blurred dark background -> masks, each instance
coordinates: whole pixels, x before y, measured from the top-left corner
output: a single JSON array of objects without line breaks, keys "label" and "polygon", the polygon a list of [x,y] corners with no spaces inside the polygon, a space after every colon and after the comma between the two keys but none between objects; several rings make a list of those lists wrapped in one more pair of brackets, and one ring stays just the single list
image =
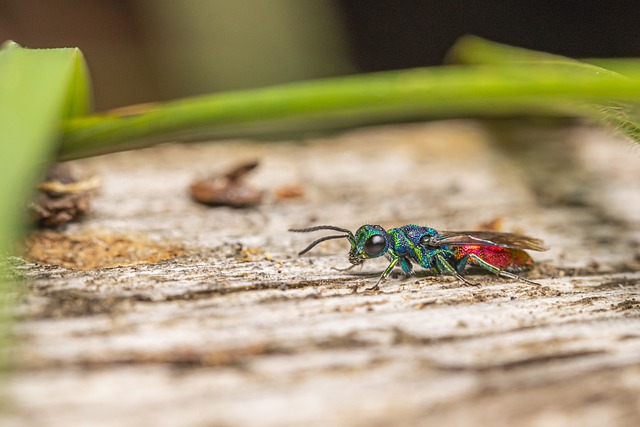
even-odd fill
[{"label": "blurred dark background", "polygon": [[182,0],[50,0],[20,1],[0,0],[0,40],[11,39],[26,47],[80,47],[86,56],[93,80],[96,110],[101,110],[143,102],[165,100],[202,93],[255,87],[286,82],[364,72],[440,64],[456,39],[465,34],[474,34],[499,42],[575,57],[615,57],[640,56],[640,7],[633,1],[586,2],[572,1],[555,2],[507,1],[442,2],[411,0]]}]

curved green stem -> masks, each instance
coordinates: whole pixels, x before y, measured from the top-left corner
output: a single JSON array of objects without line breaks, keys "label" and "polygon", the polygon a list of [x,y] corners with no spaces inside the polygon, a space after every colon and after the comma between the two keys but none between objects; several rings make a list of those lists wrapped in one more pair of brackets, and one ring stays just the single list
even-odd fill
[{"label": "curved green stem", "polygon": [[362,75],[285,85],[263,89],[224,93],[197,97],[156,105],[134,115],[123,115],[116,112],[72,119],[65,124],[59,157],[63,160],[141,147],[161,142],[200,138],[271,137],[275,135],[350,127],[365,124],[460,116],[494,116],[520,114],[545,114],[582,115],[578,105],[614,99],[633,101],[640,99],[640,83],[613,73],[602,73],[595,67],[573,62],[537,63],[438,67]]}]

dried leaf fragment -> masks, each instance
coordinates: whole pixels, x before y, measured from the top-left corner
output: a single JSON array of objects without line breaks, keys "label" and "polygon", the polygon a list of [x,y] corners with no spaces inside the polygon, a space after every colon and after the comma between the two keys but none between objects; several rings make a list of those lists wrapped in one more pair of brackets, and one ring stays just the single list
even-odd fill
[{"label": "dried leaf fragment", "polygon": [[220,175],[194,181],[190,186],[190,195],[197,201],[201,203],[213,206],[227,206],[239,208],[251,207],[260,203],[263,196],[263,192],[247,185],[243,181],[244,176],[259,165],[257,161],[253,161],[240,164]]},{"label": "dried leaf fragment", "polygon": [[275,195],[278,200],[282,200],[298,198],[304,196],[304,191],[302,187],[298,185],[288,185],[277,188]]},{"label": "dried leaf fragment", "polygon": [[85,180],[77,179],[66,164],[54,164],[47,173],[44,180],[38,187],[38,191],[29,207],[34,221],[41,227],[56,227],[72,221],[88,211],[92,193],[100,187],[100,180],[96,176]]}]

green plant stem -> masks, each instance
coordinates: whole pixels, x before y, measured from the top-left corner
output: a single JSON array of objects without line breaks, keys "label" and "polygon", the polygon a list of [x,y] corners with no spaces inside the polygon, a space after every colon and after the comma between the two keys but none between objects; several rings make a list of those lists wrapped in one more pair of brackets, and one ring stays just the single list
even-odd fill
[{"label": "green plant stem", "polygon": [[524,114],[585,115],[582,106],[607,100],[635,101],[640,99],[640,83],[612,73],[602,73],[595,67],[569,61],[561,63],[530,63],[440,67],[381,73],[286,85],[263,89],[224,93],[185,99],[158,105],[139,114],[128,116],[105,114],[73,119],[65,124],[59,158],[64,160],[142,147],[161,142],[202,138],[267,137],[284,133],[333,129],[366,124],[460,116],[495,116]]}]

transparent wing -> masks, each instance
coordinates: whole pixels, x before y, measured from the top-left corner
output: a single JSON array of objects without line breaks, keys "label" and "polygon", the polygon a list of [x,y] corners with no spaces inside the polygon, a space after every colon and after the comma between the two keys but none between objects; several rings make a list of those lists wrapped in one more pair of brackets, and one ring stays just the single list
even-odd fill
[{"label": "transparent wing", "polygon": [[453,246],[470,245],[493,246],[533,250],[538,251],[544,251],[548,249],[542,240],[522,235],[512,233],[496,232],[472,231],[443,231],[427,243],[433,246],[442,246],[446,245]]}]

